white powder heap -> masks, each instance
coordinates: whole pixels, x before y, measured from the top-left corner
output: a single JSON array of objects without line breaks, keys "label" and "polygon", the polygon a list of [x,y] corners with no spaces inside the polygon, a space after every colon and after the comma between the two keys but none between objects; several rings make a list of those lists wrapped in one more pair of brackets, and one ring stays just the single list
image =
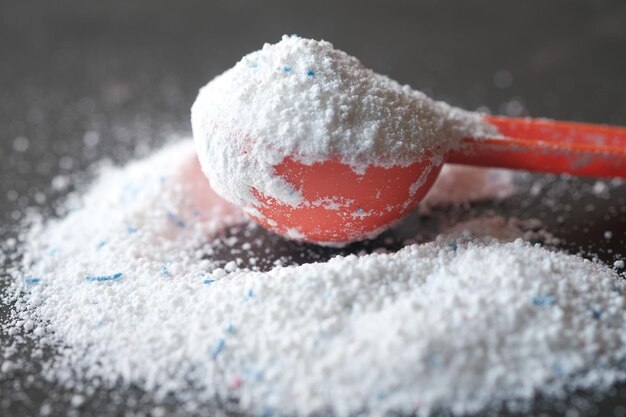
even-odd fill
[{"label": "white powder heap", "polygon": [[443,153],[457,145],[461,138],[496,133],[495,128],[484,122],[480,115],[464,111],[433,100],[421,93],[366,68],[355,58],[334,48],[331,43],[285,35],[276,45],[265,44],[263,48],[246,56],[231,69],[216,78],[202,88],[192,110],[192,121],[194,136],[203,169],[216,192],[234,204],[249,209],[257,202],[249,188],[254,188],[285,203],[296,205],[304,202],[298,190],[274,173],[274,166],[288,156],[306,165],[335,158],[349,165],[358,173],[363,173],[368,166],[406,166],[420,159],[428,158],[436,165],[441,165]]},{"label": "white powder heap", "polygon": [[60,346],[57,359],[44,367],[45,376],[86,394],[93,377],[107,385],[136,383],[153,394],[158,401],[171,393],[184,401],[186,411],[199,413],[215,395],[238,399],[241,408],[254,414],[331,412],[344,417],[359,412],[373,416],[393,410],[425,415],[440,405],[457,413],[472,412],[498,401],[531,400],[536,392],[561,396],[566,388],[593,387],[599,390],[626,376],[618,365],[626,360],[625,285],[610,268],[577,257],[549,251],[520,242],[487,245],[467,243],[443,236],[435,243],[409,246],[394,254],[338,257],[326,263],[280,268],[263,273],[238,270],[235,261],[219,269],[204,245],[222,225],[241,221],[236,212],[212,193],[194,161],[191,141],[186,141],[122,168],[106,168],[88,191],[70,198],[67,215],[32,226],[22,238],[22,261],[13,271],[13,319],[7,333],[30,332],[39,343]]}]

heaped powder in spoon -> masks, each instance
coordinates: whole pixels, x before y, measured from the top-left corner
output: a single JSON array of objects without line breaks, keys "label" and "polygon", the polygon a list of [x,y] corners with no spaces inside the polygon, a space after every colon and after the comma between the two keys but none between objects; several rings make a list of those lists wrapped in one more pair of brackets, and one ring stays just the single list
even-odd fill
[{"label": "heaped powder in spoon", "polygon": [[[217,397],[236,399],[241,409],[253,415],[326,413],[376,416],[393,410],[425,416],[435,407],[458,413],[477,411],[502,401],[531,401],[536,393],[559,396],[571,389],[590,387],[601,391],[624,377],[626,324],[624,283],[611,268],[574,256],[552,252],[517,240],[511,243],[471,243],[455,230],[431,243],[408,246],[397,253],[339,257],[324,263],[274,268],[265,273],[240,269],[236,260],[225,265],[218,263],[208,243],[222,227],[242,221],[239,212],[212,193],[195,160],[191,141],[184,141],[122,168],[105,168],[88,190],[73,195],[64,206],[66,213],[57,219],[43,219],[24,230],[11,274],[13,281],[8,293],[13,317],[3,331],[16,338],[25,332],[35,343],[55,348],[57,355],[43,366],[44,376],[78,393],[75,406],[89,400],[92,385],[118,386],[138,385],[153,395],[157,404],[173,395],[184,403],[183,415],[206,414],[206,405]],[[232,251],[244,250],[251,242],[232,242]],[[508,231],[495,236],[516,237]]]},{"label": "heaped powder in spoon", "polygon": [[337,158],[358,173],[363,173],[368,166],[405,166],[421,159],[429,159],[439,167],[444,153],[457,145],[462,137],[492,135],[498,132],[477,114],[461,110],[431,99],[423,94],[364,67],[356,58],[334,48],[332,43],[285,35],[279,43],[266,45],[260,50],[247,55],[231,69],[216,78],[202,88],[192,110],[192,122],[195,141],[202,166],[216,192],[231,202],[251,211],[257,201],[250,188],[261,190],[264,194],[286,204],[297,205],[304,202],[298,190],[274,173],[274,166],[287,157],[306,164]]}]

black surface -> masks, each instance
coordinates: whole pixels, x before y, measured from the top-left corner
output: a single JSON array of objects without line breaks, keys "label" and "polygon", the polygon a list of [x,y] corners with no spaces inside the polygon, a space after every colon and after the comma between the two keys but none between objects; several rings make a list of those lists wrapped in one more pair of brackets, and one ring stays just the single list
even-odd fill
[{"label": "black surface", "polygon": [[[266,41],[276,42],[284,32],[325,39],[361,59],[366,65],[432,95],[468,109],[480,108],[494,112],[626,125],[626,3],[602,1],[376,1],[176,1],[0,1],[0,220],[2,239],[11,237],[27,206],[38,205],[49,211],[63,194],[49,191],[52,177],[68,173],[79,180],[88,178],[88,165],[106,156],[119,163],[157,147],[173,135],[189,135],[189,108],[200,86]],[[541,218],[551,232],[563,239],[562,249],[597,256],[607,263],[625,255],[626,187],[616,187],[608,200],[588,192],[593,181],[567,180],[538,176],[526,179],[528,187],[536,180],[546,184],[540,194],[532,197],[525,193],[501,204],[486,203],[453,210],[443,210],[426,217],[417,215],[375,242],[350,246],[348,252],[381,247],[398,248],[402,239],[422,230],[427,238],[445,216],[470,217],[476,212],[492,210],[509,215]],[[81,407],[68,407],[69,393],[38,378],[39,359],[30,357],[29,344],[24,344],[21,356],[31,360],[32,368],[0,375],[0,416],[37,416],[43,403],[52,405],[52,415],[123,416],[138,410],[150,410],[153,404],[140,390],[97,390]],[[621,386],[602,398],[592,393],[580,393],[561,403],[540,399],[534,409],[520,415],[592,415],[620,417],[626,403],[626,387]],[[326,259],[336,251],[291,243],[258,229],[243,227],[226,232],[243,238],[260,237],[261,245],[256,249],[271,261],[283,257],[287,263]],[[493,79],[500,70],[512,74],[512,84],[497,86]],[[83,146],[85,134],[96,131],[101,141],[93,149]],[[28,138],[29,149],[19,153],[14,146],[18,137]],[[167,415],[186,415],[178,403],[172,400]],[[205,415],[219,414],[224,404],[207,408]],[[613,231],[613,239],[604,239],[605,230]]]}]

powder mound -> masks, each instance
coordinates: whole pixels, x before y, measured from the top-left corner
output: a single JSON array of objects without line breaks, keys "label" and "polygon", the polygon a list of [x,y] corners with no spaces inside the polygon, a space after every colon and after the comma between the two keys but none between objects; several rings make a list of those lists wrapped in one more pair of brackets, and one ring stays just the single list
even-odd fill
[{"label": "powder mound", "polygon": [[[94,182],[84,193],[78,192],[70,195],[63,208],[62,218],[45,220],[36,217],[23,233],[23,269],[28,272],[25,277],[21,271],[13,272],[30,283],[60,282],[59,275],[65,275],[71,285],[94,281],[126,279],[139,275],[161,275],[168,269],[194,274],[211,267],[211,261],[199,258],[196,251],[214,234],[226,225],[243,220],[240,211],[215,194],[200,171],[192,142],[187,140],[167,146],[144,160],[135,161],[122,168],[108,166],[101,169]],[[201,269],[190,271],[184,267],[194,263]]]},{"label": "powder mound", "polygon": [[368,165],[386,166],[407,165],[423,157],[427,153],[440,164],[442,153],[455,146],[462,137],[494,134],[495,130],[477,115],[433,100],[423,94],[366,68],[355,58],[334,48],[331,43],[285,35],[277,44],[265,44],[263,48],[246,56],[231,69],[217,77],[202,88],[192,108],[192,122],[195,140],[203,169],[217,192],[231,202],[244,207],[256,201],[249,188],[255,188],[285,203],[296,205],[301,201],[297,190],[274,174],[273,167],[288,156],[306,164],[323,161],[335,156],[361,174]]},{"label": "powder mound", "polygon": [[[328,262],[275,268],[265,273],[239,269],[236,260],[222,266],[205,243],[224,226],[242,221],[240,213],[210,190],[195,158],[192,141],[183,141],[121,168],[104,168],[90,188],[71,197],[61,218],[37,222],[23,234],[17,263],[11,270],[11,320],[4,330],[9,338],[25,332],[38,344],[55,349],[56,357],[43,364],[44,377],[78,393],[76,404],[90,400],[94,386],[124,388],[135,384],[150,393],[158,405],[176,397],[187,415],[204,415],[215,399],[236,399],[238,408],[253,415],[306,415],[319,414],[379,416],[393,411],[423,416],[440,407],[458,414],[477,411],[503,401],[531,402],[536,393],[559,396],[579,387],[606,390],[616,381],[626,380],[626,284],[607,266],[562,253],[552,252],[517,240],[511,243],[471,243],[456,230],[432,243],[408,246],[396,253],[335,257]],[[512,239],[519,228],[496,220],[490,223],[495,230],[509,230],[503,238]],[[250,241],[232,245],[234,257]],[[471,232],[472,224],[459,225]],[[486,222],[475,227],[484,232]]]}]

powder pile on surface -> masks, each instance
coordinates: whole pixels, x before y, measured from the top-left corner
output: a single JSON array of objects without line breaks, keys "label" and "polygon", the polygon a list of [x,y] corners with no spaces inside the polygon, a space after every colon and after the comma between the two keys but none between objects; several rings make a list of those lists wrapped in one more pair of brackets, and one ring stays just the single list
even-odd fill
[{"label": "powder pile on surface", "polygon": [[216,192],[234,204],[250,209],[257,201],[250,189],[254,188],[279,201],[293,205],[302,204],[302,196],[289,183],[274,174],[274,166],[288,156],[305,164],[324,161],[332,157],[350,165],[356,173],[363,173],[369,165],[388,167],[396,165],[406,166],[420,159],[431,159],[434,165],[441,165],[443,153],[457,145],[461,138],[471,136],[477,137],[498,132],[477,114],[467,112],[433,100],[423,94],[364,67],[356,58],[334,48],[331,43],[285,35],[278,44],[267,44],[260,50],[246,56],[232,68],[210,82],[201,90],[192,110],[192,123],[196,145],[202,166]]},{"label": "powder pile on surface", "polygon": [[567,389],[586,387],[603,389],[626,376],[618,365],[626,360],[625,284],[610,268],[573,256],[549,251],[517,240],[511,243],[471,243],[453,234],[423,245],[411,245],[393,254],[337,257],[325,263],[275,268],[267,272],[243,270],[236,259],[224,265],[216,260],[206,242],[227,225],[243,221],[237,211],[211,192],[195,161],[191,141],[184,141],[124,168],[106,168],[88,191],[71,197],[60,219],[36,222],[21,238],[21,261],[11,272],[15,280],[9,295],[14,306],[9,335],[26,332],[39,343],[59,347],[56,358],[44,365],[44,376],[87,396],[91,385],[137,384],[155,396],[157,403],[172,394],[182,400],[188,413],[200,413],[216,397],[238,399],[240,408],[253,414],[332,412],[341,417],[360,412],[372,416],[395,410],[424,416],[440,406],[457,413],[477,411],[495,402],[532,400],[536,392],[561,396]]}]

